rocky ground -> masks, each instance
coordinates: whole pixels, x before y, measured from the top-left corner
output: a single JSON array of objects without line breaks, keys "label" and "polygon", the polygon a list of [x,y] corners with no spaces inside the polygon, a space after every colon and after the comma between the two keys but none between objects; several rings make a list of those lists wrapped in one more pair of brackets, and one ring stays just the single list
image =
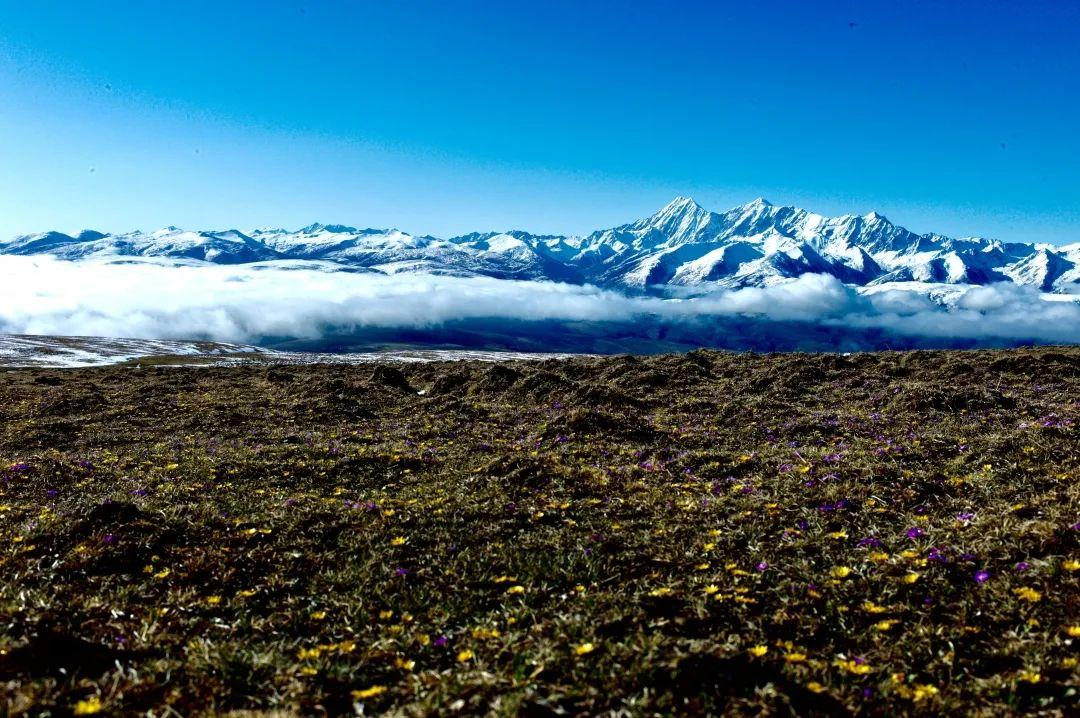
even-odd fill
[{"label": "rocky ground", "polygon": [[1080,350],[1047,350],[759,356],[703,352],[647,358],[581,358],[533,362],[332,366],[118,367],[0,372],[0,712],[13,715],[375,714],[620,715],[789,714],[1066,714],[1076,706],[1080,627]]}]

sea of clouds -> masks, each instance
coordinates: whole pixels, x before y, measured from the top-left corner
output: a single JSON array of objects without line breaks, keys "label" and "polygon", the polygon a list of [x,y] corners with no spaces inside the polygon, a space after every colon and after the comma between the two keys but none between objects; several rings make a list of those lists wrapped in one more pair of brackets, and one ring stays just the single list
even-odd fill
[{"label": "sea of clouds", "polygon": [[[266,343],[268,338],[309,340],[387,330],[431,330],[461,325],[474,329],[489,323],[502,329],[544,324],[548,334],[561,325],[631,337],[635,327],[650,327],[651,333],[673,331],[682,343],[738,347],[740,339],[724,341],[724,336],[773,336],[793,340],[764,345],[799,349],[798,332],[814,333],[836,348],[877,348],[881,346],[996,346],[1031,343],[1080,343],[1080,302],[1051,300],[1034,290],[1005,283],[959,291],[945,304],[915,291],[896,290],[865,294],[826,275],[810,275],[773,287],[717,291],[701,297],[677,299],[626,295],[589,286],[429,275],[331,271],[326,266],[204,265],[179,266],[152,262],[61,261],[48,257],[0,256],[0,333],[70,335]],[[853,344],[843,337],[859,337]]]}]

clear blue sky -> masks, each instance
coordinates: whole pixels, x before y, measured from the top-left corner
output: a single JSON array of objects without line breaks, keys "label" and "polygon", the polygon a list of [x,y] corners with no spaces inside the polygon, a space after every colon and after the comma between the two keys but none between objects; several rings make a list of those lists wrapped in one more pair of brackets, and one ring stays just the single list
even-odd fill
[{"label": "clear blue sky", "polygon": [[169,224],[192,227],[300,226],[315,221],[387,226],[444,235],[486,228],[575,233],[632,220],[684,193],[718,210],[761,196],[831,214],[877,210],[909,228],[1019,240],[1080,241],[1080,2],[1031,0],[792,2],[447,2],[388,1],[130,2],[0,0],[0,236],[46,229],[146,230]]}]

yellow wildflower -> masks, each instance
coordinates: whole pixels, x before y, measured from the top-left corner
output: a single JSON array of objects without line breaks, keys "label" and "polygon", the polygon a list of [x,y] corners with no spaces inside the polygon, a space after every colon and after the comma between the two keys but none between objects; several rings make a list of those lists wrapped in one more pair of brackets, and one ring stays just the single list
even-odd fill
[{"label": "yellow wildflower", "polygon": [[522,594],[526,591],[524,587],[520,585],[515,585],[510,587],[506,590],[506,594],[511,595],[517,595]]},{"label": "yellow wildflower", "polygon": [[1040,601],[1042,597],[1039,592],[1029,587],[1022,587],[1013,590],[1013,592],[1022,600],[1033,603]]},{"label": "yellow wildflower", "polygon": [[910,572],[904,575],[901,580],[905,583],[912,584],[918,581],[921,575],[915,572],[914,572]]},{"label": "yellow wildflower", "polygon": [[464,663],[470,661],[474,656],[474,652],[468,649],[466,649],[459,652],[456,658],[459,663]]},{"label": "yellow wildflower", "polygon": [[1080,637],[1080,625],[1071,625],[1066,628],[1067,634],[1071,637],[1077,638]]},{"label": "yellow wildflower", "polygon": [[1080,561],[1074,559],[1070,559],[1062,562],[1062,568],[1067,571],[1074,572],[1080,570]]},{"label": "yellow wildflower", "polygon": [[853,659],[838,661],[837,665],[851,673],[857,675],[865,675],[872,672],[872,668],[865,662],[859,662]]},{"label": "yellow wildflower", "polygon": [[74,715],[91,715],[99,713],[104,709],[100,697],[95,695],[79,701],[75,705],[73,711]]},{"label": "yellow wildflower", "polygon": [[575,655],[580,656],[593,652],[595,648],[594,644],[590,642],[586,642],[576,646],[574,650]]},{"label": "yellow wildflower", "polygon": [[382,694],[386,692],[387,688],[381,685],[376,685],[365,689],[356,690],[352,691],[352,697],[356,700],[362,700],[374,697]]},{"label": "yellow wildflower", "polygon": [[390,542],[392,546],[399,546],[404,545],[407,541],[406,537],[402,536],[397,536],[392,538]]},{"label": "yellow wildflower", "polygon": [[798,663],[805,662],[807,656],[803,653],[795,652],[793,653],[789,653],[784,656],[785,661],[792,663]]},{"label": "yellow wildflower", "polygon": [[1034,684],[1041,681],[1041,677],[1040,673],[1026,670],[1021,670],[1017,676],[1018,680]]},{"label": "yellow wildflower", "polygon": [[845,578],[851,574],[852,570],[850,567],[844,566],[838,566],[833,568],[831,573],[833,577],[840,579]]},{"label": "yellow wildflower", "polygon": [[888,619],[886,620],[882,620],[875,624],[875,629],[880,632],[885,632],[891,630],[899,621],[895,619]]},{"label": "yellow wildflower", "polygon": [[914,690],[912,696],[912,700],[915,702],[920,702],[937,695],[939,691],[935,686],[924,684],[916,684],[913,686]]},{"label": "yellow wildflower", "polygon": [[707,595],[711,595],[715,594],[719,592],[719,587],[714,584],[710,584],[704,588],[704,593]]},{"label": "yellow wildflower", "polygon": [[814,693],[822,693],[825,689],[823,685],[816,681],[810,681],[806,686],[807,689]]},{"label": "yellow wildflower", "polygon": [[755,657],[760,657],[764,655],[768,652],[768,648],[764,645],[756,645],[747,650],[751,655]]}]

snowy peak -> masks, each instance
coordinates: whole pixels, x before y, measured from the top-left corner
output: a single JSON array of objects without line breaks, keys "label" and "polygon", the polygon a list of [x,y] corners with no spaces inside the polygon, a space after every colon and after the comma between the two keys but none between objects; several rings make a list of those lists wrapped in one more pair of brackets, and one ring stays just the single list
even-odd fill
[{"label": "snowy peak", "polygon": [[294,231],[267,227],[244,233],[234,229],[195,231],[170,226],[148,233],[107,234],[86,229],[75,237],[56,231],[22,236],[0,245],[0,254],[50,255],[67,260],[127,261],[138,256],[185,263],[315,262],[328,271],[413,272],[583,283],[629,292],[664,293],[676,286],[684,296],[688,287],[701,294],[719,288],[773,285],[809,273],[826,273],[846,283],[861,286],[914,282],[963,285],[1011,282],[1049,292],[1080,293],[1080,243],[1062,247],[1002,242],[971,237],[955,239],[936,234],[916,234],[876,212],[828,217],[759,198],[721,213],[710,211],[689,197],[677,197],[654,213],[634,222],[576,237],[536,235],[524,231],[478,232],[447,239],[411,234],[395,229],[359,229],[351,225],[314,223]]}]

